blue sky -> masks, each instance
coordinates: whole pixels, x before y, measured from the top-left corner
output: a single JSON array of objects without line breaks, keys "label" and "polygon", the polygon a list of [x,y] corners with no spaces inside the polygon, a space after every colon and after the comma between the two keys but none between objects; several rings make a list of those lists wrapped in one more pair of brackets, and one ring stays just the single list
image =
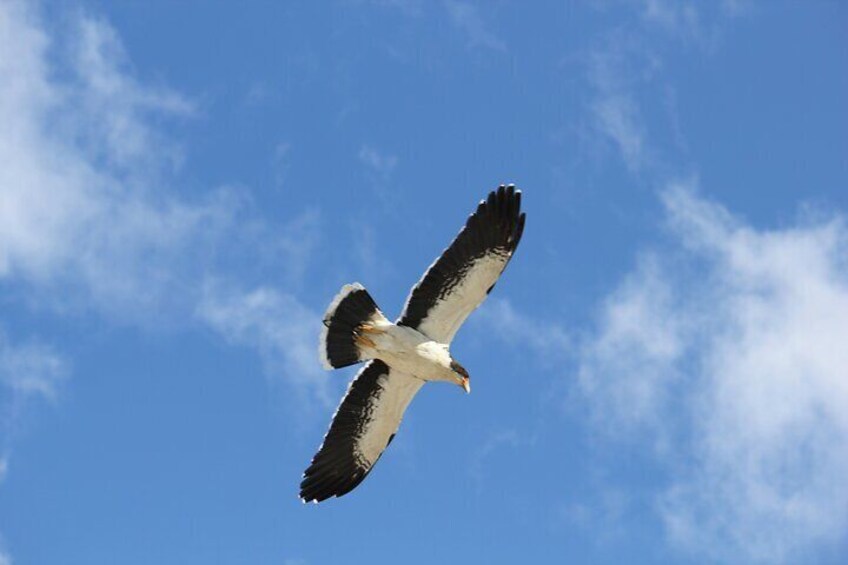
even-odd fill
[{"label": "blue sky", "polygon": [[[842,3],[617,1],[540,3],[391,0],[320,2],[1,2],[0,7],[0,516],[0,565],[39,563],[249,563],[295,565],[347,562],[843,563],[848,557],[848,262],[848,12]],[[322,312],[341,285],[360,280],[390,317],[399,312],[409,288],[457,231],[478,200],[503,181],[522,187],[528,220],[522,245],[497,289],[457,336],[452,351],[474,377],[474,394],[431,384],[416,398],[393,445],[369,478],[352,495],[317,506],[299,503],[297,486],[353,371],[323,372],[316,354]]]}]

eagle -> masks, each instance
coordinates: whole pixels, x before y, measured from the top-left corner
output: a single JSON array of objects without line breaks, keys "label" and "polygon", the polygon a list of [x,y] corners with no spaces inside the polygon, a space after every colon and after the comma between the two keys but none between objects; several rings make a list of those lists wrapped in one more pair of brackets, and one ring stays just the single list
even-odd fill
[{"label": "eagle", "polygon": [[440,381],[457,384],[470,393],[470,378],[467,370],[451,356],[449,346],[456,332],[468,316],[485,300],[512,257],[522,236],[526,216],[521,211],[521,191],[511,184],[500,186],[478,205],[449,247],[435,260],[409,294],[402,313],[395,323],[389,321],[360,283],[346,284],[332,301],[324,317],[319,352],[325,369],[333,369],[366,362],[353,380],[335,413],[321,446],[304,473],[300,487],[300,497],[303,502],[318,502],[347,494],[364,480],[394,438],[409,403],[427,381]]}]

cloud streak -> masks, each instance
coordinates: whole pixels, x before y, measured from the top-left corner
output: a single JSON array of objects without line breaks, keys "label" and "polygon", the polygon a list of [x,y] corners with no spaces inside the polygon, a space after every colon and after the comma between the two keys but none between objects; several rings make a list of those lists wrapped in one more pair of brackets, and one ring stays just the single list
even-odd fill
[{"label": "cloud streak", "polygon": [[397,157],[393,155],[381,152],[372,146],[366,144],[361,147],[358,156],[359,160],[382,180],[387,181],[396,168],[398,161]]},{"label": "cloud streak", "polygon": [[558,324],[541,322],[515,308],[509,300],[505,299],[490,298],[484,305],[469,321],[475,329],[485,329],[486,335],[494,334],[505,343],[533,349],[540,359],[549,359],[551,363],[559,363],[564,357],[572,352],[574,347],[573,338],[562,328]]},{"label": "cloud streak", "polygon": [[617,30],[605,35],[600,45],[590,51],[585,61],[589,89],[593,94],[589,106],[591,121],[597,134],[617,150],[629,172],[639,173],[652,166],[655,158],[652,154],[648,140],[649,131],[643,113],[643,103],[638,96],[639,91],[653,82],[661,65],[660,59],[650,50],[647,43],[631,32]]},{"label": "cloud streak", "polygon": [[[727,22],[745,13],[746,9],[739,3],[727,2],[722,5],[662,0],[645,0],[625,3],[618,7],[633,14],[624,23],[604,33],[583,58],[590,97],[587,105],[590,127],[600,140],[618,153],[629,173],[636,175],[667,174],[664,168],[680,175],[679,166],[671,162],[672,155],[663,155],[656,143],[656,135],[669,135],[685,148],[673,107],[675,92],[664,72],[669,45],[695,54],[713,51],[718,47]],[[654,116],[667,114],[667,124]]]},{"label": "cloud streak", "polygon": [[60,386],[69,374],[69,362],[51,348],[37,341],[18,343],[11,341],[0,327],[0,435],[0,483],[8,472],[11,452],[22,418],[31,404],[40,401],[52,402],[56,400]]},{"label": "cloud streak", "polygon": [[328,408],[336,401],[328,388],[328,381],[318,362],[318,342],[320,315],[305,306],[292,295],[272,288],[261,287],[246,291],[211,279],[205,286],[197,311],[197,316],[235,345],[255,347],[260,353],[268,375],[282,379],[292,385],[307,407],[318,402]]},{"label": "cloud streak", "polygon": [[454,26],[466,35],[470,47],[482,47],[498,51],[506,51],[506,44],[489,29],[475,5],[469,2],[457,0],[446,0],[445,4],[450,20]]}]

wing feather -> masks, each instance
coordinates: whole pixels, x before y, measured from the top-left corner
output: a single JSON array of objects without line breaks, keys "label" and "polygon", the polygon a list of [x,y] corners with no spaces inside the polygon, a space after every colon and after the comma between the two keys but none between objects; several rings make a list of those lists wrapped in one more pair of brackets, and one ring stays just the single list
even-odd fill
[{"label": "wing feather", "polygon": [[486,200],[482,201],[453,242],[429,268],[410,293],[403,312],[397,323],[411,327],[439,342],[449,344],[456,332],[471,312],[480,305],[494,286],[515,251],[523,233],[525,214],[521,212],[521,192],[512,185],[502,186],[491,192]]},{"label": "wing feather", "polygon": [[396,433],[408,405],[425,381],[390,368],[383,361],[373,360],[366,365],[353,380],[337,410],[322,444],[302,478],[300,496],[304,502],[319,502],[334,496],[341,496],[351,491],[364,480]]}]

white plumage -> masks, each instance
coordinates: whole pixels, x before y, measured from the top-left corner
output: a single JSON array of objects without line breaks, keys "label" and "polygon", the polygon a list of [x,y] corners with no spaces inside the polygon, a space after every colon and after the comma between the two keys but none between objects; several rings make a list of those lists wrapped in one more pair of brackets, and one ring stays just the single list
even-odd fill
[{"label": "white plumage", "polygon": [[428,269],[409,295],[400,318],[393,324],[383,314],[360,283],[346,285],[333,300],[325,315],[320,347],[321,360],[326,368],[336,368],[367,361],[350,385],[334,416],[323,443],[304,474],[300,494],[304,501],[319,502],[333,496],[342,496],[357,486],[367,475],[395,435],[407,406],[426,381],[453,382],[470,392],[470,380],[467,372],[450,354],[449,346],[456,332],[470,313],[480,305],[494,286],[513,254],[521,238],[525,216],[520,210],[521,193],[512,186],[501,186],[481,202],[453,242]]},{"label": "white plumage", "polygon": [[408,405],[423,385],[424,381],[409,374],[393,369],[390,374],[385,375],[384,392],[379,402],[375,403],[375,408],[372,414],[371,425],[365,427],[361,437],[355,446],[355,452],[361,465],[371,466],[379,457],[398,428],[404,413]]},{"label": "white plumage", "polygon": [[[484,300],[488,290],[497,280],[510,258],[512,251],[501,253],[495,250],[475,260],[465,275],[449,295],[436,302],[418,327],[419,331],[435,340],[449,344],[464,321]],[[413,294],[407,300],[402,317],[405,315]]]}]

